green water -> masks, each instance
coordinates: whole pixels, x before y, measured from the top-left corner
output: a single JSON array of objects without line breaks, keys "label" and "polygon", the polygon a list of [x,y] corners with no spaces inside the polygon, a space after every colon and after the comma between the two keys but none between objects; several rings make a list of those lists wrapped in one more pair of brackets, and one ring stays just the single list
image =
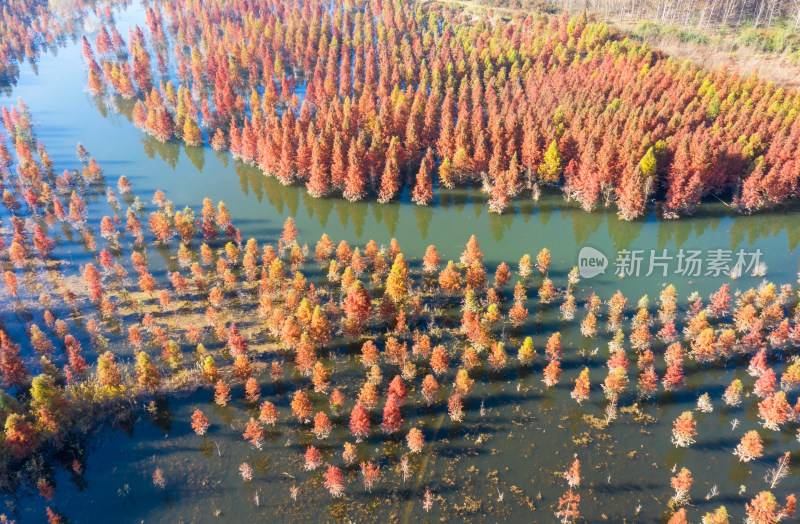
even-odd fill
[{"label": "green water", "polygon": [[[546,391],[541,382],[541,366],[498,374],[484,372],[471,395],[464,424],[451,423],[440,406],[430,412],[413,408],[403,429],[423,423],[426,440],[437,439],[423,474],[421,457],[412,460],[416,476],[403,483],[392,459],[383,459],[384,479],[368,497],[354,471],[348,472],[348,500],[335,502],[321,488],[311,491],[321,472],[302,473],[302,446],[311,442],[308,430],[285,424],[270,435],[263,451],[256,451],[241,438],[242,429],[230,423],[250,416],[235,389],[232,408],[214,408],[209,391],[161,403],[156,415],[142,414],[138,423],[102,432],[89,455],[80,483],[60,472],[54,505],[74,522],[143,521],[241,521],[246,518],[328,520],[331,514],[362,520],[468,520],[552,521],[552,507],[565,486],[552,472],[564,470],[576,452],[583,463],[582,510],[588,520],[653,522],[665,518],[672,465],[689,465],[694,476],[692,520],[723,503],[740,519],[744,502],[765,487],[761,479],[778,457],[778,449],[798,449],[790,433],[761,432],[767,448],[764,459],[742,466],[730,453],[743,432],[758,427],[752,402],[748,408],[724,409],[719,395],[736,373],[732,370],[689,370],[688,392],[660,397],[645,409],[659,421],[644,427],[622,413],[603,438],[580,419],[586,412],[600,417],[606,404],[596,386],[605,375],[603,349],[596,358],[578,356],[577,350],[604,346],[602,339],[589,345],[573,327],[558,321],[551,310],[518,334],[533,334],[538,349],[554,329],[562,330],[567,354],[560,386]],[[710,202],[692,219],[663,222],[652,213],[645,221],[622,222],[612,210],[586,214],[554,193],[545,194],[540,202],[520,201],[502,217],[488,212],[483,194],[473,191],[439,191],[434,207],[417,207],[405,198],[389,205],[314,199],[297,187],[288,187],[207,148],[160,143],[136,130],[129,119],[129,107],[110,108],[87,93],[80,46],[72,43],[55,55],[42,56],[36,72],[24,65],[18,84],[0,102],[10,106],[21,96],[34,114],[38,138],[45,144],[58,171],[76,166],[75,147],[80,140],[104,169],[110,184],[124,173],[145,202],[159,188],[180,208],[187,205],[199,210],[203,197],[224,201],[245,238],[274,242],[286,217],[294,216],[302,241],[313,245],[325,231],[334,240],[362,246],[370,239],[384,245],[396,237],[407,257],[420,257],[429,244],[436,245],[444,259],[457,259],[471,233],[477,236],[490,269],[503,260],[514,266],[523,254],[550,248],[553,279],[562,287],[583,246],[596,248],[613,260],[618,250],[667,250],[672,257],[680,250],[761,250],[768,279],[778,282],[796,281],[800,217],[789,210],[753,216],[733,216],[722,202]],[[594,290],[605,299],[619,288],[633,302],[646,292],[654,299],[664,282],[675,282],[682,299],[693,290],[706,297],[729,277],[631,276],[621,279],[609,271],[579,284],[579,304]],[[702,431],[696,446],[678,451],[668,443],[671,421],[707,390],[715,401],[715,412],[697,416]],[[579,407],[568,397],[575,377],[585,364],[592,370],[592,401]],[[386,444],[377,439],[359,446],[362,458],[399,457],[406,452],[402,442]],[[27,522],[41,522],[44,505],[38,496],[5,502]],[[189,426],[191,412],[200,405],[215,425],[207,437],[197,437]],[[284,416],[289,412],[289,392],[264,381],[262,395],[273,400]],[[117,21],[121,34],[130,23],[144,24],[143,8],[135,3]],[[342,419],[323,454],[326,459],[349,439]],[[442,499],[428,515],[421,509],[421,491],[427,485]],[[348,348],[336,348],[330,356],[357,377]],[[243,483],[237,468],[246,459],[256,470],[253,483]],[[162,492],[149,479],[156,466],[163,467],[168,487]],[[762,279],[747,275],[732,283],[732,289],[752,287]],[[784,496],[798,481],[795,471],[774,493]],[[472,513],[455,509],[468,499],[481,501]],[[302,487],[298,503],[289,498],[289,487],[295,482]],[[716,483],[721,494],[706,502],[704,496]],[[575,445],[573,439],[589,435],[588,445]],[[729,425],[734,417],[742,423],[734,434]],[[621,407],[632,404],[632,398],[622,398]]]},{"label": "green water", "polygon": [[[420,256],[428,245],[435,244],[444,258],[458,258],[471,233],[476,235],[489,263],[517,262],[524,253],[536,254],[543,246],[551,250],[554,269],[567,271],[576,265],[581,246],[594,246],[613,260],[620,249],[637,249],[649,256],[650,250],[668,249],[668,255],[677,256],[677,250],[762,249],[769,279],[794,282],[797,269],[797,248],[800,241],[800,218],[795,212],[776,212],[751,216],[732,215],[726,204],[709,202],[690,220],[658,221],[654,212],[646,219],[633,222],[620,221],[613,210],[586,213],[554,192],[545,194],[539,203],[524,199],[502,216],[487,212],[486,195],[476,191],[439,191],[433,207],[420,207],[408,202],[407,193],[401,202],[383,205],[372,202],[350,203],[342,199],[313,199],[301,187],[285,187],[254,169],[207,148],[194,148],[175,143],[163,144],[135,129],[129,119],[130,103],[120,103],[121,114],[107,107],[105,101],[95,99],[85,90],[85,73],[78,44],[60,50],[57,56],[43,55],[35,75],[29,66],[23,67],[19,82],[10,95],[0,97],[0,104],[11,105],[20,97],[31,107],[40,137],[57,166],[74,166],[76,144],[80,140],[105,170],[111,183],[123,173],[132,181],[136,194],[148,195],[160,188],[179,208],[188,205],[198,209],[204,197],[224,201],[245,239],[251,236],[260,240],[274,238],[287,216],[293,216],[305,242],[312,244],[326,231],[332,239],[364,244],[370,239],[388,245],[389,240],[396,237],[407,256]],[[599,293],[620,290],[632,296],[658,285],[666,278],[637,278],[624,283],[610,271],[592,280]],[[723,283],[720,278],[686,278],[669,275],[681,293],[697,290],[706,294]],[[130,23],[144,24],[144,10],[135,2],[116,23],[124,36]],[[759,280],[741,278],[739,286],[748,287]]]}]

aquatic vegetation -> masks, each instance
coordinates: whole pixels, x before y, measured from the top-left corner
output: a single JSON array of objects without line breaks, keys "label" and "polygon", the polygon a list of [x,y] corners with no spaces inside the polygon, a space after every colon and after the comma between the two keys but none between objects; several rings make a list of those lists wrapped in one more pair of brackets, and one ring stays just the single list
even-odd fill
[{"label": "aquatic vegetation", "polygon": [[747,214],[796,198],[798,116],[796,91],[779,89],[755,75],[745,78],[725,69],[710,70],[657,53],[587,15],[516,14],[511,18],[466,15],[455,5],[428,3],[420,5],[386,2],[336,2],[330,6],[312,2],[228,2],[223,9],[199,0],[147,4],[147,31],[136,26],[127,42],[111,43],[105,26],[93,45],[83,39],[89,91],[136,101],[132,114],[134,125],[161,141],[181,140],[192,147],[206,142],[286,184],[303,184],[314,197],[338,194],[351,201],[370,198],[384,203],[398,198],[407,183],[412,202],[425,206],[434,200],[434,187],[480,186],[489,195],[489,210],[500,214],[519,196],[538,198],[543,185],[556,185],[587,210],[613,204],[627,221],[647,213],[649,199],[658,199],[667,218],[692,213],[705,196],[726,194],[736,209]]},{"label": "aquatic vegetation", "polygon": [[69,38],[80,34],[82,19],[94,8],[96,18],[105,21],[114,21],[112,6],[126,3],[118,0],[107,2],[102,6],[91,3],[64,3],[55,9],[45,0],[10,0],[3,5],[2,22],[0,30],[0,87],[8,87],[16,84],[19,73],[19,65],[26,61],[35,63],[43,52],[57,48],[65,43]]},{"label": "aquatic vegetation", "polygon": [[[191,406],[180,429],[204,442],[200,450],[222,460],[229,433],[248,450],[232,463],[233,477],[254,486],[263,480],[263,457],[278,457],[294,488],[280,497],[313,500],[321,487],[345,506],[355,497],[378,496],[402,482],[423,510],[447,513],[476,505],[452,501],[445,480],[426,465],[447,456],[449,440],[469,438],[473,451],[487,446],[498,409],[531,417],[517,406],[532,395],[564,399],[576,425],[592,430],[572,437],[577,455],[563,474],[567,489],[542,503],[562,522],[578,521],[598,480],[593,470],[582,471],[581,462],[593,452],[580,445],[586,439],[610,440],[620,420],[690,453],[705,445],[703,432],[713,429],[707,413],[748,408],[765,429],[793,436],[797,425],[796,300],[796,289],[769,284],[735,293],[722,286],[706,304],[693,295],[685,306],[666,285],[654,307],[647,297],[630,301],[619,292],[605,300],[570,271],[557,276],[546,250],[522,257],[513,276],[508,262],[495,265],[493,282],[476,236],[468,239],[459,260],[443,260],[435,246],[427,248],[424,261],[405,256],[396,240],[387,246],[337,244],[324,234],[312,249],[289,218],[271,240],[242,239],[224,203],[198,202],[199,211],[178,211],[165,193],[157,191],[140,210],[134,206],[134,184],[115,205],[127,204],[130,229],[116,226],[118,234],[95,237],[96,228],[111,230],[95,208],[110,188],[84,151],[79,168],[66,180],[45,165],[45,147],[37,142],[24,105],[10,111],[0,145],[12,160],[1,171],[9,226],[2,229],[4,269],[18,277],[17,285],[6,289],[5,311],[25,311],[27,325],[0,330],[0,356],[3,471],[22,472],[4,479],[10,492],[34,487],[44,499],[59,495],[50,470],[57,464],[79,476],[84,466],[66,437],[88,433],[94,427],[132,412],[156,412],[159,399],[181,399]],[[767,438],[737,422],[725,450],[750,466],[773,453],[790,451],[785,440]],[[687,504],[695,481],[679,455],[672,463],[673,505]],[[792,498],[782,506],[761,493],[744,509],[747,496],[733,511],[788,517]],[[153,487],[165,490],[181,481],[177,470],[159,460],[147,464]],[[87,256],[80,264],[64,256],[58,230],[68,232]],[[692,377],[714,371],[726,377],[715,390],[696,385]],[[788,472],[789,458],[778,463],[768,482],[775,493]],[[569,297],[585,311],[580,322],[560,316]],[[552,312],[552,324],[512,313],[518,308]],[[697,402],[698,411],[665,417],[658,409]],[[512,488],[497,485],[497,506],[502,502]],[[531,418],[523,418],[513,427],[537,430]],[[56,202],[70,201],[74,213],[58,212]],[[685,509],[672,507],[672,520],[688,518]],[[648,336],[670,325],[669,336]],[[675,404],[675,395],[687,395],[688,402]],[[18,198],[30,190],[37,198]]]}]

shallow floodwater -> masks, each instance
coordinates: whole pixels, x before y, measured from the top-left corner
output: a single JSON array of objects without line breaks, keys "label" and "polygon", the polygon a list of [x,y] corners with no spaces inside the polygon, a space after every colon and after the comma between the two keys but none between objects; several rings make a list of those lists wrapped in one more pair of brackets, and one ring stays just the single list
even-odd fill
[{"label": "shallow floodwater", "polygon": [[[653,212],[645,219],[632,222],[619,221],[613,208],[585,214],[575,203],[566,203],[560,193],[546,193],[539,202],[520,200],[502,216],[488,212],[485,193],[467,190],[439,191],[433,207],[415,206],[405,193],[401,202],[383,205],[375,202],[350,203],[340,198],[314,199],[300,187],[283,187],[278,181],[209,148],[186,147],[178,143],[163,144],[136,129],[130,120],[131,103],[119,102],[119,114],[89,94],[79,41],[59,50],[57,56],[44,55],[37,66],[38,74],[23,65],[18,84],[6,95],[0,95],[0,105],[11,105],[20,97],[30,106],[40,136],[57,167],[66,168],[76,165],[75,148],[80,140],[105,170],[107,180],[112,184],[124,173],[143,200],[159,188],[181,209],[187,205],[199,210],[204,197],[224,201],[244,238],[274,239],[287,216],[293,216],[304,242],[312,246],[325,231],[334,240],[364,245],[370,238],[386,246],[394,236],[408,257],[421,256],[428,245],[435,244],[444,258],[458,258],[471,233],[477,236],[488,263],[508,262],[512,267],[525,252],[533,256],[544,247],[550,249],[556,271],[567,271],[577,264],[579,250],[586,245],[596,248],[610,258],[608,272],[591,280],[600,295],[620,289],[626,294],[653,293],[656,286],[667,280],[677,285],[680,294],[696,290],[705,296],[723,283],[723,278],[689,278],[674,274],[678,258],[671,260],[669,276],[629,277],[624,282],[614,275],[613,262],[619,250],[643,250],[645,257],[641,272],[646,274],[650,251],[667,249],[667,256],[678,257],[678,250],[734,250],[762,250],[768,278],[781,282],[795,281],[798,268],[796,255],[800,237],[800,217],[794,212],[777,212],[746,216],[733,215],[725,204],[716,201],[705,204],[691,220],[659,221]],[[144,10],[136,1],[117,18],[118,31],[124,36],[132,24],[144,25]],[[761,280],[741,278],[738,286],[746,288]]]},{"label": "shallow floodwater", "polygon": [[[655,522],[667,515],[673,465],[690,467],[695,480],[690,521],[725,503],[735,521],[742,519],[744,503],[767,486],[762,479],[784,449],[798,449],[790,432],[759,431],[765,439],[765,457],[744,465],[730,453],[744,431],[759,428],[753,402],[745,401],[746,408],[725,408],[720,398],[726,384],[743,373],[735,370],[688,368],[687,390],[674,395],[664,394],[645,404],[639,421],[624,411],[607,430],[593,429],[584,416],[602,417],[606,403],[597,385],[605,377],[606,339],[587,342],[574,327],[558,320],[553,307],[510,335],[513,340],[531,334],[540,353],[549,334],[561,329],[565,344],[564,374],[557,388],[543,388],[540,362],[529,370],[485,371],[469,398],[465,422],[451,423],[442,404],[429,411],[413,408],[406,415],[404,430],[419,424],[432,446],[412,460],[413,476],[403,483],[396,462],[407,450],[403,441],[385,443],[375,439],[359,445],[360,459],[382,458],[383,479],[368,496],[354,468],[347,472],[347,500],[332,499],[321,486],[321,471],[302,472],[302,451],[312,440],[307,429],[283,422],[270,434],[262,452],[245,442],[234,420],[246,420],[249,406],[241,401],[242,391],[233,389],[234,402],[227,408],[216,407],[208,390],[183,399],[161,400],[127,427],[105,430],[93,444],[81,480],[60,472],[53,506],[74,522],[141,521],[241,521],[245,518],[400,521],[454,519],[526,521],[551,521],[553,508],[566,483],[552,473],[565,470],[575,453],[582,463],[581,510],[586,521]],[[665,281],[675,283],[684,305],[686,294],[697,290],[704,298],[726,281],[741,290],[758,284],[762,278],[746,276],[732,282],[728,277],[631,276],[621,279],[614,274],[614,259],[618,250],[659,250],[677,258],[678,250],[761,250],[769,281],[796,282],[800,216],[790,210],[744,217],[731,215],[724,203],[708,203],[692,219],[659,222],[653,212],[645,221],[620,222],[613,211],[585,213],[556,194],[545,194],[540,202],[520,201],[503,216],[488,213],[484,195],[476,191],[440,191],[433,207],[417,207],[405,199],[388,205],[312,198],[300,187],[287,187],[208,148],[188,148],[178,144],[161,144],[135,129],[122,106],[116,111],[88,94],[79,44],[71,44],[54,55],[42,56],[36,72],[24,65],[17,86],[0,98],[1,105],[12,105],[19,96],[30,106],[39,139],[45,144],[58,171],[76,166],[75,147],[80,140],[104,169],[109,184],[125,173],[144,202],[159,188],[180,208],[188,205],[198,210],[204,197],[224,201],[243,237],[275,242],[286,216],[294,216],[302,241],[312,246],[323,233],[361,247],[370,239],[386,246],[394,236],[408,258],[419,258],[430,244],[436,245],[444,259],[457,259],[471,233],[477,236],[491,272],[501,260],[514,267],[521,256],[550,248],[555,285],[563,287],[582,247],[591,246],[611,258],[606,273],[580,283],[576,297],[581,305],[593,290],[605,300],[619,288],[632,303],[646,293],[653,303]],[[697,414],[699,437],[690,449],[677,449],[668,442],[673,419],[693,406],[702,392],[710,392],[716,408],[712,414]],[[39,497],[25,496],[5,504],[26,522],[41,522],[44,504]],[[593,385],[592,400],[579,407],[568,395],[582,366],[589,366]],[[265,382],[261,392],[286,416],[293,387]],[[190,414],[199,406],[211,418],[212,429],[206,437],[197,437],[190,428]],[[342,441],[350,440],[343,415],[322,456],[340,455]],[[124,36],[130,23],[143,24],[144,10],[136,3],[122,12],[116,25]],[[355,378],[359,372],[349,347],[336,347],[331,356]],[[799,485],[797,469],[773,491],[780,499]],[[427,485],[439,497],[430,513],[422,511],[421,495]],[[155,467],[162,467],[168,484],[164,491],[154,487],[150,478]],[[237,469],[244,460],[255,468],[253,482],[243,483]],[[81,249],[65,240],[59,252],[80,258]],[[295,482],[301,489],[297,502],[291,501],[288,490]],[[634,396],[620,399],[620,409],[633,405]],[[719,493],[708,501],[706,495],[716,484]],[[102,198],[93,209],[110,210]],[[733,418],[741,422],[735,433],[730,429]],[[527,305],[533,314],[539,306],[532,301]]]}]

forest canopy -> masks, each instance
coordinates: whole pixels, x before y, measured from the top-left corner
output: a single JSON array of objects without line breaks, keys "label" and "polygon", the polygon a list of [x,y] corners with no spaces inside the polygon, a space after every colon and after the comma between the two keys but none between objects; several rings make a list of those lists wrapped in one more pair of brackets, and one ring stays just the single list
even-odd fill
[{"label": "forest canopy", "polygon": [[742,77],[723,68],[713,71],[665,56],[586,16],[533,14],[508,20],[464,15],[440,5],[376,1],[335,3],[332,11],[317,2],[236,1],[223,4],[182,0],[147,7],[147,32],[135,27],[126,44],[113,26],[101,30],[94,44],[84,41],[90,91],[135,99],[134,124],[162,141],[180,139],[191,145],[209,143],[286,184],[303,184],[314,197],[337,194],[354,201],[372,197],[383,203],[398,198],[405,189],[417,204],[430,204],[436,189],[478,185],[490,194],[490,210],[501,213],[516,198],[537,198],[542,186],[555,185],[587,210],[614,204],[623,218],[632,219],[646,213],[650,201],[659,201],[665,217],[691,214],[708,195],[727,195],[737,210],[749,213],[796,198],[800,165],[798,153],[800,93],[775,87],[757,76]]}]

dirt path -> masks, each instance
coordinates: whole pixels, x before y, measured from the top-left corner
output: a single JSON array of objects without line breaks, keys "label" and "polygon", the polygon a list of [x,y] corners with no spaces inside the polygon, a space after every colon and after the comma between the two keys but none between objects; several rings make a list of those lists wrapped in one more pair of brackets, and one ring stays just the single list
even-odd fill
[{"label": "dirt path", "polygon": [[511,14],[520,14],[525,12],[521,9],[515,9],[504,7],[498,7],[479,4],[479,3],[467,0],[429,0],[422,3],[435,3],[455,5],[462,6],[465,10],[469,10],[481,12],[487,11],[490,9],[496,12],[501,12]]}]

